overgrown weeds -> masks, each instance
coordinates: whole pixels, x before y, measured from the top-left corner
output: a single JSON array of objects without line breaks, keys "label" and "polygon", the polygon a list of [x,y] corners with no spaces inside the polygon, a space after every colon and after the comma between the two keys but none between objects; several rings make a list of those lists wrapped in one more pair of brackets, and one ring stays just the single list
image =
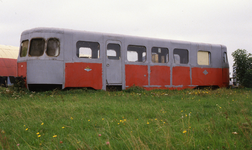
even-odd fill
[{"label": "overgrown weeds", "polygon": [[148,91],[137,88],[123,91],[108,92],[85,89],[55,90],[43,92],[18,91],[14,89],[0,88],[1,97],[0,102],[0,148],[5,149],[251,149],[252,145],[252,128],[251,124],[252,116],[251,108],[252,104],[251,100],[252,96],[251,89],[228,89],[206,90],[156,90]]}]

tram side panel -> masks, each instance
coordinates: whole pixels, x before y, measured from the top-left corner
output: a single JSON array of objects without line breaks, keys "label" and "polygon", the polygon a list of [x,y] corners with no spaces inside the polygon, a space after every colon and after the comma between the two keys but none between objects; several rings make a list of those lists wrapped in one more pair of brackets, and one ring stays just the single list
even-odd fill
[{"label": "tram side panel", "polygon": [[228,87],[229,85],[229,66],[227,52],[227,48],[224,46],[221,47],[222,53],[222,59],[223,57],[222,65],[222,69],[223,67],[222,72],[222,80],[223,86],[221,87]]},{"label": "tram side panel", "polygon": [[18,64],[17,62],[17,67],[18,77],[22,77],[24,80],[26,88],[27,86],[26,78],[27,76],[27,62],[19,62]]},{"label": "tram side panel", "polygon": [[189,88],[190,83],[191,85],[190,80],[191,80],[190,77],[190,67],[186,67],[178,66],[177,67],[173,67],[172,70],[172,81],[175,88],[180,89]]},{"label": "tram side panel", "polygon": [[125,74],[126,82],[126,87],[130,87],[134,85],[136,86],[140,86],[142,87],[148,85],[148,66],[146,65],[138,65],[126,64],[125,67],[125,72],[126,76]]},{"label": "tram side panel", "polygon": [[66,63],[65,66],[65,87],[91,87],[95,89],[102,89],[102,64],[94,63],[90,63],[77,62],[73,63]]},{"label": "tram side panel", "polygon": [[162,87],[169,86],[170,84],[170,67],[168,66],[151,66],[150,69],[151,70],[150,75],[150,85],[157,85]]},{"label": "tram side panel", "polygon": [[222,84],[222,68],[203,68],[195,67],[193,68],[192,69],[192,83],[193,85],[204,86],[221,86]]},{"label": "tram side panel", "polygon": [[71,43],[71,51],[66,52],[66,55],[71,55],[72,59],[68,59],[65,63],[65,88],[68,87],[90,87],[96,89],[102,89],[103,85],[103,80],[102,61],[104,49],[102,46],[103,46],[102,35],[95,34],[84,32],[74,32],[73,35],[73,40],[72,38],[73,43]]},{"label": "tram side panel", "polygon": [[222,86],[220,87],[228,87],[229,85],[229,68],[223,68],[222,71]]},{"label": "tram side panel", "polygon": [[223,87],[222,80],[222,75],[223,77],[222,70],[222,54],[221,45],[205,44],[196,44],[194,48],[196,50],[194,54],[193,54],[195,58],[195,63],[191,69],[192,73],[192,85],[203,86],[214,86]]}]

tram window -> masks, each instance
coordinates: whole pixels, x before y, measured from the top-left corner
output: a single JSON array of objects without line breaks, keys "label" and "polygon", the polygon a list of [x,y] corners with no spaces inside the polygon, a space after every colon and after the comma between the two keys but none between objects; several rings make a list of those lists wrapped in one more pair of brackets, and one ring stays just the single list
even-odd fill
[{"label": "tram window", "polygon": [[50,38],[47,43],[47,47],[46,54],[49,56],[58,56],[59,55],[60,47],[60,43],[58,39],[54,38]]},{"label": "tram window", "polygon": [[37,39],[32,39],[31,41],[29,53],[30,56],[42,56],[44,52],[45,42],[46,41],[42,38],[35,38]]},{"label": "tram window", "polygon": [[109,43],[107,46],[107,55],[108,59],[112,59],[119,60],[120,58],[120,45],[119,44]]},{"label": "tram window", "polygon": [[227,63],[228,62],[227,57],[227,53],[225,52],[224,51],[223,58],[224,63]]},{"label": "tram window", "polygon": [[28,47],[29,41],[27,40],[23,41],[22,40],[20,51],[20,57],[25,57],[27,54]]},{"label": "tram window", "polygon": [[174,54],[173,52],[174,59],[174,63],[179,64],[188,64],[189,60],[188,50],[186,49],[174,49]]},{"label": "tram window", "polygon": [[167,63],[168,61],[168,48],[152,47],[152,62],[157,63]]},{"label": "tram window", "polygon": [[97,42],[82,41],[78,41],[76,45],[77,47],[77,52],[76,50],[77,57],[82,58],[96,59],[99,58],[100,44]]},{"label": "tram window", "polygon": [[127,60],[131,62],[145,62],[146,60],[146,48],[147,47],[143,46],[129,45],[127,49]]},{"label": "tram window", "polygon": [[211,56],[210,52],[206,51],[198,51],[197,54],[197,61],[198,65],[210,65]]}]

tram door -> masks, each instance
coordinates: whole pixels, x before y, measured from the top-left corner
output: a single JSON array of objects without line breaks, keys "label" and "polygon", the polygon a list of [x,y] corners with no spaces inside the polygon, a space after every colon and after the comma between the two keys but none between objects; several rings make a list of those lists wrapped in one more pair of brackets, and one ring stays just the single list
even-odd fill
[{"label": "tram door", "polygon": [[121,42],[117,41],[108,41],[106,46],[106,84],[109,85],[121,85],[122,83],[122,67],[121,48]]}]

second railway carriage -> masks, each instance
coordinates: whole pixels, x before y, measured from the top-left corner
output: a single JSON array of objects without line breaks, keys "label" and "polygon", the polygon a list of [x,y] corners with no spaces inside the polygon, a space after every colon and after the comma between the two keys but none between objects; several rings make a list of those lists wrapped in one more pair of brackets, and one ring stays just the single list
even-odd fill
[{"label": "second railway carriage", "polygon": [[26,84],[29,89],[44,87],[50,87],[59,86],[64,89],[70,87],[89,87],[106,90],[107,87],[115,86],[124,89],[128,88],[134,85],[143,87],[146,89],[153,89],[158,88],[167,89],[178,89],[202,87],[208,86],[227,87],[229,83],[229,66],[227,58],[227,51],[226,47],[222,45],[187,42],[181,41],[149,38],[112,34],[101,33],[63,29],[53,28],[36,28],[24,31],[21,35],[21,42],[20,51],[18,59],[18,76],[26,77]]},{"label": "second railway carriage", "polygon": [[17,61],[19,50],[19,48],[14,46],[0,45],[0,85],[5,85],[3,86],[12,85],[14,82],[15,78],[17,75]]}]

